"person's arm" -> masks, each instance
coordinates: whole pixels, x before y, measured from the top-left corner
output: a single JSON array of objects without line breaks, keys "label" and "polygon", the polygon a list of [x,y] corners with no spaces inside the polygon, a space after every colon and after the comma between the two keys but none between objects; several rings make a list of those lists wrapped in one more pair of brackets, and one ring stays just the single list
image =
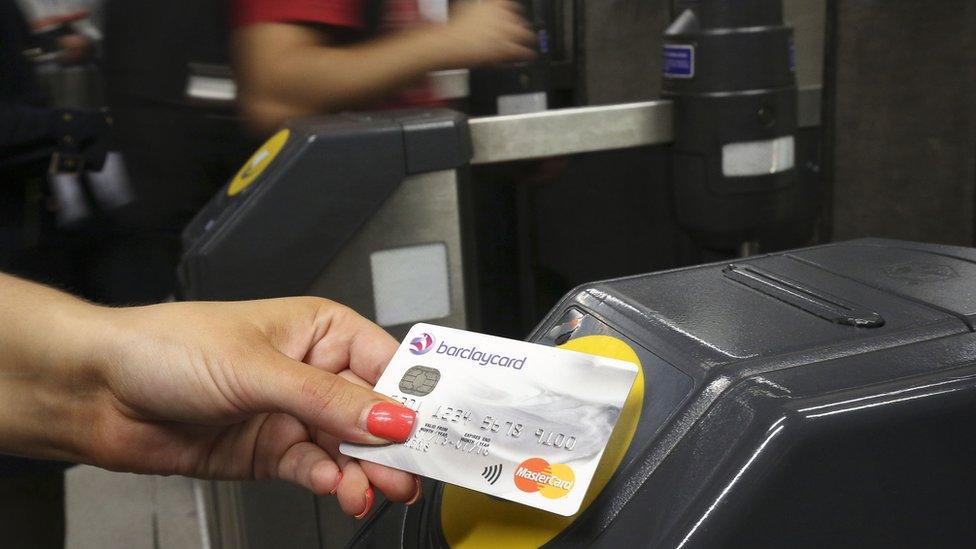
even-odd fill
[{"label": "person's arm", "polygon": [[321,494],[335,493],[347,514],[362,517],[372,505],[374,485],[396,502],[419,498],[419,482],[413,475],[341,456],[337,445],[343,440],[380,444],[408,438],[416,414],[370,389],[396,350],[396,342],[384,331],[347,308],[320,298],[298,298],[235,303],[177,303],[134,308],[113,309],[96,306],[49,288],[0,274],[0,452],[91,464],[114,470],[225,479],[283,478]]},{"label": "person's arm", "polygon": [[535,40],[535,35],[521,16],[516,3],[505,0],[487,0],[459,6],[449,23],[424,25],[354,46],[332,46],[320,30],[298,24],[262,23],[247,26],[236,31],[233,40],[242,112],[253,127],[265,131],[272,129],[289,117],[332,111],[364,104],[383,97],[434,70],[468,67],[530,59],[536,54],[531,46]]}]

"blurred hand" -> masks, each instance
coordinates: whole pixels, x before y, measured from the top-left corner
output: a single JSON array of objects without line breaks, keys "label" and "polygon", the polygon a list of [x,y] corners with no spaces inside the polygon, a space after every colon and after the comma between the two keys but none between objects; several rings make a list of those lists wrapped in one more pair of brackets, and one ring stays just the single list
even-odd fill
[{"label": "blurred hand", "polygon": [[522,10],[518,3],[507,0],[460,1],[452,11],[450,21],[438,28],[445,54],[450,56],[451,64],[457,67],[475,67],[510,62],[531,60],[536,56],[535,47],[538,39],[529,24],[522,16]]},{"label": "blurred hand", "polygon": [[102,328],[95,332],[91,377],[98,396],[90,418],[92,429],[85,453],[95,465],[115,470],[221,479],[278,478],[294,482],[320,495],[335,493],[345,513],[361,518],[372,508],[373,485],[394,501],[413,501],[420,496],[419,479],[407,473],[347,458],[337,451],[341,440],[378,444],[407,439],[414,423],[415,413],[370,390],[398,347],[386,332],[346,307],[318,298],[293,298],[239,303],[177,303],[127,309],[104,310]]},{"label": "blurred hand", "polygon": [[90,60],[93,49],[92,41],[87,37],[81,34],[68,34],[57,38],[58,45],[61,49],[57,61],[63,65],[72,65]]},{"label": "blurred hand", "polygon": [[88,19],[91,14],[87,9],[73,12],[46,16],[31,21],[32,30],[36,33],[53,33],[57,35],[56,42],[60,50],[57,60],[61,65],[69,65],[87,61],[91,58],[94,49],[92,41],[88,36],[74,31],[71,25]]}]

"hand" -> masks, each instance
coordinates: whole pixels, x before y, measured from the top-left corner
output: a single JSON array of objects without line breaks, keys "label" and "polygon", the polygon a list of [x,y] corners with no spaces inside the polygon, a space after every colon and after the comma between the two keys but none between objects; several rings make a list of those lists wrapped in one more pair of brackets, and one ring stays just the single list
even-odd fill
[{"label": "hand", "polygon": [[[9,366],[20,365],[21,376],[0,377],[0,388],[15,418],[5,416],[0,409],[0,449],[16,452],[46,446],[48,457],[68,457],[113,470],[222,479],[281,478],[321,494],[335,493],[345,513],[361,518],[372,508],[373,485],[394,501],[416,501],[420,492],[419,479],[407,473],[345,457],[337,451],[340,440],[374,444],[406,440],[413,426],[415,413],[370,390],[395,351],[397,343],[381,329],[344,306],[311,297],[239,303],[177,303],[125,309],[107,309],[73,301],[43,306],[37,319],[25,309],[18,313],[25,332],[7,331],[7,337],[25,352],[7,358]],[[45,303],[50,290],[43,289],[45,296],[24,298],[24,303]],[[36,341],[23,345],[41,327],[48,328]],[[43,292],[31,284],[26,291]]]},{"label": "hand", "polygon": [[456,67],[475,67],[510,62],[531,60],[536,56],[535,47],[537,38],[527,21],[522,17],[520,5],[510,0],[483,0],[478,2],[466,1],[458,3],[452,12],[449,23],[436,27],[444,53],[450,56],[450,65]]},{"label": "hand", "polygon": [[92,41],[86,36],[77,33],[73,33],[62,36],[57,39],[57,43],[60,48],[60,52],[57,59],[58,63],[64,66],[78,64],[86,61],[91,58],[93,47]]}]

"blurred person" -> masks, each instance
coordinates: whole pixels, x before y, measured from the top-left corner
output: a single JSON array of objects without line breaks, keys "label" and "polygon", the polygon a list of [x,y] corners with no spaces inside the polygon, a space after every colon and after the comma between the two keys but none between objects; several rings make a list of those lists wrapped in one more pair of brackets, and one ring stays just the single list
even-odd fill
[{"label": "blurred person", "polygon": [[[0,0],[0,183],[0,268],[33,278],[57,284],[88,296],[89,289],[80,274],[85,264],[69,257],[80,242],[77,234],[64,230],[69,224],[67,212],[74,204],[91,202],[80,187],[91,173],[103,169],[111,140],[111,118],[106,111],[54,107],[52,98],[37,77],[36,65],[54,62],[74,63],[85,48],[72,49],[86,39],[67,30],[54,36],[33,31],[14,0]],[[63,183],[72,178],[76,202],[65,200]],[[62,39],[69,39],[66,46]]]},{"label": "blurred person", "polygon": [[[174,303],[131,308],[100,307],[46,287],[0,274],[0,380],[0,452],[85,463],[116,471],[238,480],[276,478],[293,482],[319,495],[335,494],[344,513],[362,519],[369,513],[375,500],[374,486],[393,501],[413,503],[421,497],[420,480],[412,474],[342,456],[337,448],[342,440],[374,445],[408,440],[416,420],[416,413],[371,389],[397,349],[397,342],[383,330],[346,307],[323,299],[302,297],[237,303]],[[45,544],[15,537],[16,531],[3,530],[3,545],[37,547]]]},{"label": "blurred person", "polygon": [[[286,117],[325,112],[349,107],[374,106],[386,99],[393,105],[421,104],[432,99],[425,85],[415,85],[430,70],[531,58],[534,35],[520,16],[516,3],[498,0],[461,6],[449,24],[439,25],[421,22],[415,0],[258,0],[175,2],[168,0],[109,0],[105,6],[104,67],[107,93],[118,144],[126,160],[136,201],[120,216],[131,236],[120,244],[105,278],[115,281],[102,300],[114,303],[159,301],[176,291],[175,267],[180,259],[181,231],[203,205],[228,180],[260,142],[260,133],[271,129]],[[193,103],[186,95],[191,63],[218,64],[230,63],[230,44],[237,62],[240,111],[255,134],[245,134],[230,110]]]},{"label": "blurred person", "polygon": [[80,165],[65,166],[71,170],[79,170],[85,167],[99,167],[104,159],[103,151],[96,151],[94,147],[100,141],[104,142],[108,134],[107,120],[102,113],[83,112],[78,110],[53,108],[49,97],[39,84],[33,60],[41,58],[72,64],[89,49],[90,44],[85,37],[70,32],[53,35],[40,34],[33,31],[14,0],[0,0],[0,174],[8,181],[20,178],[42,175],[50,171],[52,156],[75,156]]},{"label": "blurred person", "polygon": [[431,71],[482,66],[533,59],[536,35],[522,16],[519,4],[508,0],[465,1],[456,3],[448,23],[441,24],[422,21],[415,0],[236,0],[232,49],[239,91],[239,107],[252,130],[266,133],[278,127],[286,118],[382,104],[402,106],[422,104],[432,99],[422,80]]}]

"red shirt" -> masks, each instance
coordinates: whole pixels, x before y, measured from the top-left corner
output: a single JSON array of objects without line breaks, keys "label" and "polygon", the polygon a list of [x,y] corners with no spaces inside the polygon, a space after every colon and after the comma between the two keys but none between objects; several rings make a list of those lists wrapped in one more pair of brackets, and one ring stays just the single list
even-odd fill
[{"label": "red shirt", "polygon": [[[284,22],[316,23],[358,30],[366,26],[364,15],[368,0],[236,0],[233,21],[235,26],[244,26],[257,23]],[[379,25],[378,32],[383,33],[405,28],[423,22],[416,0],[385,0]],[[439,104],[429,86],[425,82],[401,91],[393,101],[383,106],[396,107]]]},{"label": "red shirt", "polygon": [[[365,24],[363,16],[367,0],[236,0],[234,19],[235,26],[243,26],[256,23],[269,22],[308,22],[361,29]],[[381,30],[392,30],[416,24],[421,21],[417,0],[385,0]]]}]

